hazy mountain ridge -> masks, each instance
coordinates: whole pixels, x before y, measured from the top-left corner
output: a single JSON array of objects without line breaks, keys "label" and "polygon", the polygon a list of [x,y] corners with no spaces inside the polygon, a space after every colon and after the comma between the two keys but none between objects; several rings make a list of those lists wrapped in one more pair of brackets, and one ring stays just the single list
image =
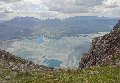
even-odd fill
[{"label": "hazy mountain ridge", "polygon": [[113,27],[114,23],[115,25],[116,19],[107,18],[105,17],[89,16],[79,16],[75,17],[67,18],[62,20],[55,18],[57,19],[50,19],[42,20],[37,18],[31,17],[16,17],[12,19],[5,22],[0,23],[0,39],[9,39],[13,38],[13,39],[18,37],[25,36],[42,35],[46,36],[47,37],[60,38],[64,36],[76,36],[77,34],[86,33],[95,33],[99,32],[110,31],[112,25]]}]

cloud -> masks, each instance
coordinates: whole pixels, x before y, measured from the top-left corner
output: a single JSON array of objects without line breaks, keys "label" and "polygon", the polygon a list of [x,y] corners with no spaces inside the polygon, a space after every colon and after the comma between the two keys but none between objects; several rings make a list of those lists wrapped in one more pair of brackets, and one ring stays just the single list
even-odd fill
[{"label": "cloud", "polygon": [[101,5],[104,0],[75,0],[76,5],[80,5],[84,6],[91,7],[98,5]]},{"label": "cloud", "polygon": [[112,16],[117,17],[115,16],[120,17],[119,14],[120,16],[120,0],[109,0],[104,3],[105,7],[105,8],[109,9],[108,10],[108,13]]},{"label": "cloud", "polygon": [[60,12],[67,13],[88,13],[88,12],[90,8],[87,8],[83,6],[73,6],[75,7],[68,8],[62,9],[64,10],[59,10]]},{"label": "cloud", "polygon": [[104,1],[103,4],[108,8],[113,8],[120,7],[120,0],[106,0],[108,1]]},{"label": "cloud", "polygon": [[[67,17],[81,15],[98,15],[105,16],[105,15],[109,16],[108,14],[110,14],[110,16],[115,15],[118,16],[119,16],[118,14],[120,13],[119,8],[120,10],[120,1],[118,0],[0,0],[0,13],[11,14],[12,17],[17,16],[17,15],[22,16],[36,16],[41,18],[44,17],[48,18],[51,17],[49,18],[63,17],[61,18]],[[13,16],[12,15],[13,13]]]},{"label": "cloud", "polygon": [[97,5],[101,5],[103,1],[104,0],[91,0],[93,1],[89,0],[47,0],[43,3],[49,8],[50,11],[56,11],[66,13],[89,13],[89,10],[93,10],[91,8]]},{"label": "cloud", "polygon": [[0,0],[1,1],[7,3],[17,2],[24,1],[22,0]]},{"label": "cloud", "polygon": [[57,14],[57,12],[53,11],[53,12],[48,10],[48,6],[47,8],[44,4],[29,2],[23,1],[22,2],[10,3],[6,3],[0,2],[1,6],[0,4],[0,13],[2,13],[6,14],[6,17],[11,16],[12,18],[18,16],[32,16],[35,17],[33,16],[38,17],[43,17],[44,19],[44,17],[48,18],[51,17],[55,17]]}]

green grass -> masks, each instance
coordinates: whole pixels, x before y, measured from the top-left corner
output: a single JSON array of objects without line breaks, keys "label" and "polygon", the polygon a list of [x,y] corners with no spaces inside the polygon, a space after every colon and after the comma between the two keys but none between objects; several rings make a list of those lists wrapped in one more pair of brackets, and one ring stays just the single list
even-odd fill
[{"label": "green grass", "polygon": [[1,70],[0,79],[0,83],[28,83],[120,83],[120,67],[93,67],[86,69],[82,70],[78,70],[66,69],[55,69],[54,71],[50,70],[46,71],[40,71],[34,72],[36,71],[32,72],[33,71],[26,73],[18,73],[11,71],[7,69],[5,69]]}]

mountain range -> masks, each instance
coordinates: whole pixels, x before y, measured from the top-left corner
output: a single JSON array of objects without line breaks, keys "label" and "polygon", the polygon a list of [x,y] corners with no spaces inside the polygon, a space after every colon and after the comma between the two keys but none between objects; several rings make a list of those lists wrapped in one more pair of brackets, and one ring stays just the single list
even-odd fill
[{"label": "mountain range", "polygon": [[72,17],[64,19],[61,19],[63,20],[57,18],[53,19],[49,19],[43,20],[37,18],[31,17],[16,17],[12,19],[5,21],[1,21],[0,26],[0,39],[3,40],[10,39],[14,39],[20,37],[29,36],[40,35],[52,38],[60,38],[65,36],[68,37],[73,36],[77,36],[77,34],[88,33],[94,33],[92,34],[99,32],[105,32],[110,31],[112,26],[116,24],[117,18],[98,17],[96,16],[75,16],[77,17]]}]

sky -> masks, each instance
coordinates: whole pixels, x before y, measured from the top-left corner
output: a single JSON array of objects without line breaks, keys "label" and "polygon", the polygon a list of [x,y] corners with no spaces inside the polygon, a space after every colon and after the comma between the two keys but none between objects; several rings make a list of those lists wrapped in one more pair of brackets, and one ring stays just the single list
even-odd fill
[{"label": "sky", "polygon": [[61,19],[70,17],[79,16],[102,16],[115,17],[119,17],[120,15],[120,0],[0,0],[0,19],[8,19],[13,18],[17,16],[22,16],[22,17],[26,16],[35,17],[43,19],[50,18],[59,18]]}]

